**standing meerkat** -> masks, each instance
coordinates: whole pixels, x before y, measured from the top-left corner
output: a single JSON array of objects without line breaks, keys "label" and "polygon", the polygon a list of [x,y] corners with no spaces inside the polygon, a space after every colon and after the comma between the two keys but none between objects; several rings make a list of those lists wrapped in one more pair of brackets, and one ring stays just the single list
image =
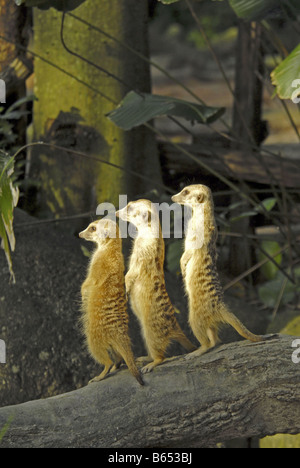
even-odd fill
[{"label": "standing meerkat", "polygon": [[172,201],[192,207],[192,215],[187,228],[185,243],[185,249],[180,261],[181,270],[189,302],[189,323],[194,334],[202,346],[191,354],[200,355],[204,353],[210,348],[214,347],[218,341],[218,331],[221,324],[228,323],[243,337],[254,342],[262,341],[264,337],[250,332],[233,313],[229,311],[223,300],[223,290],[220,283],[217,268],[217,256],[216,243],[218,233],[214,213],[214,205],[211,190],[203,185],[190,185],[172,197]]},{"label": "standing meerkat", "polygon": [[132,223],[137,229],[137,233],[129,263],[129,269],[125,277],[126,291],[130,298],[132,308],[140,323],[145,343],[151,362],[142,368],[142,373],[150,372],[165,359],[165,351],[172,340],[178,341],[187,351],[195,350],[195,346],[190,342],[181,329],[175,317],[175,312],[166,289],[164,274],[164,263],[165,247],[162,235],[158,214],[153,204],[148,200],[139,200],[130,203],[124,208],[116,213],[122,220]]},{"label": "standing meerkat", "polygon": [[88,348],[94,359],[105,366],[102,373],[89,382],[101,381],[110,372],[116,370],[124,359],[130,371],[140,384],[144,384],[135,362],[128,333],[128,323],[127,304],[125,292],[124,267],[124,261],[122,251],[122,245],[118,225],[110,219],[103,219],[91,223],[85,230],[80,233],[79,237],[96,243],[97,247],[92,256],[89,267],[87,277],[81,287],[84,331],[87,341]]}]

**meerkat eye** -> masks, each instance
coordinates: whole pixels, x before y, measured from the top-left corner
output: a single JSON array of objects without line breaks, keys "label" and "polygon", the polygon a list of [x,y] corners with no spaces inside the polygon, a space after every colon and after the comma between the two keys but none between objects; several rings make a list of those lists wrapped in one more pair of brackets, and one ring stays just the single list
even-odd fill
[{"label": "meerkat eye", "polygon": [[91,226],[89,229],[90,232],[95,232],[97,228],[95,227],[97,226]]},{"label": "meerkat eye", "polygon": [[182,194],[184,196],[190,195],[189,194],[189,190],[185,189]]}]

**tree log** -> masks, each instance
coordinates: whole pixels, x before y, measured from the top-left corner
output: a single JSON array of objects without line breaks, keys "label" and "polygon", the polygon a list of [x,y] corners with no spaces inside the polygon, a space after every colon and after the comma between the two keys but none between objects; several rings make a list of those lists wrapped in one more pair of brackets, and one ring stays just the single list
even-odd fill
[{"label": "tree log", "polygon": [[145,375],[145,386],[141,388],[125,368],[101,382],[58,396],[7,407],[0,408],[0,429],[11,419],[10,424],[1,442],[1,447],[84,447],[117,448],[175,447],[179,448],[210,447],[219,442],[241,437],[260,437],[277,433],[300,433],[300,365],[292,362],[292,353],[298,350],[291,346],[296,337],[286,336],[277,336],[261,343],[237,342],[220,346],[205,355],[188,359],[182,356],[167,361],[150,374]]}]

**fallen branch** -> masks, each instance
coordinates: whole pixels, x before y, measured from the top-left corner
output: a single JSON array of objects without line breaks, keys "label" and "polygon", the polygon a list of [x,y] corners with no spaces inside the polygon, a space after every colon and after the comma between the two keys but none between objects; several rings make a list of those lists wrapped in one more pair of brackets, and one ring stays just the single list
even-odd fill
[{"label": "fallen branch", "polygon": [[218,442],[240,437],[263,436],[278,433],[300,433],[300,364],[292,362],[292,355],[297,349],[291,346],[296,337],[281,336],[260,343],[238,342],[223,345],[200,357],[187,360],[182,356],[173,359],[156,368],[153,373],[145,375],[146,386],[141,388],[125,368],[102,381],[69,393],[42,400],[33,401],[14,406],[0,408],[0,430],[10,418],[10,424],[0,444],[1,447],[104,447],[109,448],[144,447],[173,447],[180,448],[212,446]]}]

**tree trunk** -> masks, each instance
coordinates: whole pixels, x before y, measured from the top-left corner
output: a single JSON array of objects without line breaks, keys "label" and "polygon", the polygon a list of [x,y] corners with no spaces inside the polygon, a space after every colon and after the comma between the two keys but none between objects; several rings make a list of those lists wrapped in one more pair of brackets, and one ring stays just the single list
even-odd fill
[{"label": "tree trunk", "polygon": [[[262,45],[262,28],[260,24],[256,23],[249,23],[239,19],[239,24],[238,43],[236,57],[235,92],[235,96],[233,114],[233,135],[240,140],[232,146],[236,149],[242,149],[250,154],[254,152],[253,146],[259,146],[265,137],[264,129],[265,125],[261,120],[263,93],[263,84],[261,78],[264,69]],[[249,269],[255,261],[255,250],[246,236],[241,239],[233,238],[230,243],[230,256],[229,260],[230,268],[230,272],[234,277]],[[253,234],[253,228],[249,217],[245,217],[234,223],[234,230],[245,236],[250,233]],[[231,215],[238,216],[243,212],[250,211],[253,207],[244,204],[241,208],[236,209]],[[232,204],[241,200],[240,195],[235,194],[232,198]],[[240,184],[241,192],[245,190],[244,186]]]},{"label": "tree trunk", "polygon": [[29,39],[29,34],[27,8],[23,7],[18,7],[14,2],[7,0],[0,0],[0,34],[8,40],[0,38],[0,78],[6,82],[7,95],[17,92],[20,85],[23,86],[25,80],[32,72],[32,62],[25,54],[24,49],[20,50],[15,44],[26,47]]},{"label": "tree trunk", "polygon": [[[34,108],[34,140],[41,140],[70,148],[137,172],[150,178],[149,183],[131,174],[110,166],[54,149],[37,148],[34,152],[31,175],[41,182],[38,209],[45,214],[53,213],[58,216],[96,210],[98,204],[105,201],[118,205],[118,194],[126,194],[130,197],[153,188],[161,178],[157,151],[153,135],[144,127],[127,133],[118,128],[105,117],[121,100],[130,89],[150,92],[150,74],[148,64],[117,43],[84,24],[72,16],[66,14],[63,32],[66,47],[77,55],[72,54],[63,47],[60,34],[62,14],[54,9],[44,12],[34,8],[34,29],[35,51],[81,81],[77,81],[63,72],[36,58],[35,63],[35,93],[38,98]],[[147,56],[147,0],[102,0],[98,2],[88,0],[73,12],[78,17],[105,31],[122,43],[126,44]],[[97,66],[108,71],[109,75],[99,70]],[[120,80],[114,79],[113,74]]]},{"label": "tree trunk", "polygon": [[145,376],[146,387],[140,387],[127,370],[121,370],[103,381],[63,395],[0,409],[0,429],[10,420],[9,426],[2,440],[1,447],[91,447],[120,448],[173,447],[180,448],[213,446],[218,442],[241,437],[261,437],[278,433],[300,433],[299,405],[300,401],[300,380],[299,365],[292,362],[292,354],[296,350],[291,346],[296,337],[282,336],[256,344],[245,341],[221,346],[201,357],[187,360],[183,357],[178,357],[157,367],[154,372]]}]

